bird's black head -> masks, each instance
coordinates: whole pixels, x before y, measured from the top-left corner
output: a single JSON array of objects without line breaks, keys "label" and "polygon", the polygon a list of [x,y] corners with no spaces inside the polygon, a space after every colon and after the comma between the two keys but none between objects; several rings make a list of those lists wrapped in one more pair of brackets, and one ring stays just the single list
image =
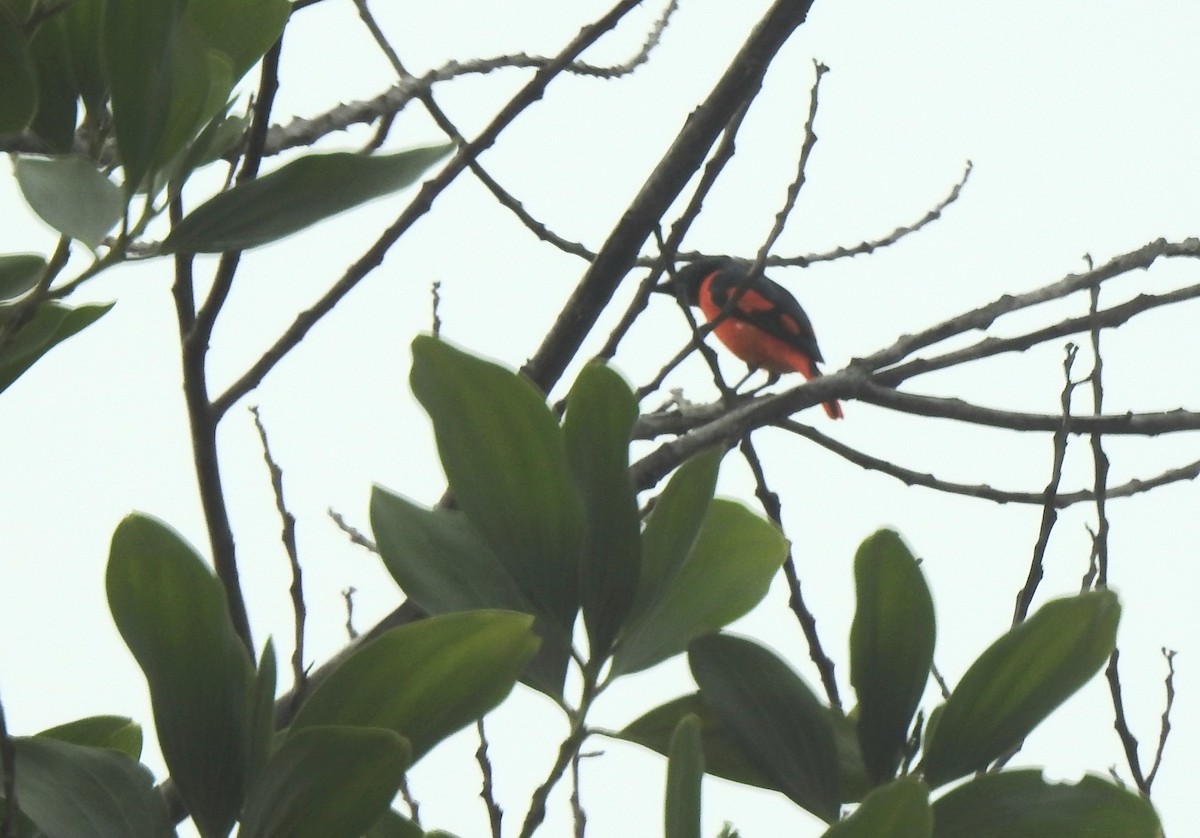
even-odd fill
[{"label": "bird's black head", "polygon": [[727,256],[715,256],[689,263],[677,269],[674,282],[669,280],[655,287],[655,291],[671,294],[675,294],[675,281],[679,284],[689,305],[698,306],[699,288],[704,279],[715,273],[743,265],[743,261]]}]

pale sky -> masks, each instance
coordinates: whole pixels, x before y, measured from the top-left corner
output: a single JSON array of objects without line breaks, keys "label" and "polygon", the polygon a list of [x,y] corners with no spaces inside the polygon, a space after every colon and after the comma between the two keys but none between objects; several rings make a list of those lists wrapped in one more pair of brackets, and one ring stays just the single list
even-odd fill
[{"label": "pale sky", "polygon": [[[974,165],[960,199],[927,229],[875,254],[771,273],[805,304],[832,372],[919,329],[997,298],[1044,285],[1158,238],[1179,239],[1200,233],[1198,6],[1183,2],[856,3],[816,3],[809,21],[784,48],[738,139],[738,153],[684,247],[751,257],[772,224],[795,166],[816,58],[826,64],[808,182],[776,254],[808,254],[879,238],[922,217]],[[515,368],[531,355],[585,266],[536,239],[464,175],[355,291],[226,420],[221,432],[223,468],[255,638],[291,654],[287,562],[249,405],[259,404],[298,524],[314,664],[345,643],[343,589],[355,587],[355,625],[364,630],[402,597],[376,557],[349,543],[324,514],[331,506],[364,531],[372,482],[432,504],[444,489],[428,422],[408,391],[409,341],[430,325],[430,283],[440,280],[444,336]],[[181,398],[169,266],[164,260],[110,271],[82,288],[77,300],[118,301],[105,319],[54,351],[0,397],[1,506],[0,692],[12,731],[23,735],[81,716],[118,713],[152,726],[143,678],[113,627],[103,595],[104,564],[113,527],[134,509],[160,516],[207,554]],[[951,684],[1009,623],[1037,533],[1041,509],[943,495],[861,469],[798,437],[768,429],[757,436],[808,598],[846,697],[855,546],[879,526],[895,526],[923,561],[939,620],[938,665]],[[492,174],[556,232],[596,248],[768,3],[685,0],[649,63],[624,80],[562,78],[481,160]],[[1127,715],[1149,765],[1164,704],[1162,646],[1178,650],[1173,729],[1152,797],[1171,836],[1200,820],[1193,784],[1200,744],[1200,679],[1196,678],[1198,490],[1191,482],[1110,504],[1111,581],[1125,605],[1119,638]],[[408,190],[248,255],[213,339],[210,375],[220,391],[404,209]],[[1050,474],[1051,439],[915,418],[850,401],[836,427],[817,409],[795,417],[866,453],[953,481],[1039,492]],[[602,2],[377,4],[381,20],[410,71],[513,51],[551,55],[606,6]],[[277,121],[383,92],[390,76],[349,3],[329,1],[299,13],[286,38]],[[1145,314],[1105,338],[1106,412],[1200,409],[1194,302]],[[635,746],[595,739],[582,773],[590,835],[652,835],[660,830],[665,759]],[[1084,770],[1128,776],[1104,679],[1098,677],[1035,732],[1012,765],[1045,767],[1050,778],[1076,780]],[[1064,340],[907,383],[904,389],[1016,410],[1057,412]],[[559,711],[521,686],[488,721],[501,801],[513,835],[566,727]],[[471,730],[435,749],[410,775],[425,825],[476,836],[485,830]],[[730,820],[746,836],[819,836],[823,825],[782,797],[710,778],[704,784],[704,834]],[[682,657],[617,683],[595,709],[594,725],[616,728],[693,687]],[[636,387],[688,340],[685,321],[661,297],[619,351],[614,364]],[[1080,505],[1059,515],[1037,603],[1079,590],[1095,510]],[[779,578],[764,603],[734,627],[785,656],[815,689],[820,685]],[[469,136],[529,77],[516,70],[452,82],[436,90],[439,102]],[[1114,485],[1198,459],[1195,435],[1108,440]],[[49,252],[56,238],[25,207],[6,168],[0,182],[0,252]],[[1176,262],[1106,283],[1106,302],[1190,285],[1199,267]],[[599,64],[636,52],[659,8],[652,5],[585,57]],[[1087,311],[1080,296],[997,323],[1001,336]],[[440,142],[438,131],[414,104],[396,122],[390,148]],[[698,402],[716,393],[695,357],[666,383]],[[749,470],[730,453],[718,492],[754,504]],[[1091,484],[1087,441],[1071,442],[1063,489]],[[596,352],[633,292],[634,273],[579,357]],[[554,797],[545,836],[570,834],[565,783]],[[371,135],[362,129],[326,138],[321,149],[356,149]],[[162,764],[149,736],[146,760],[162,776]]]}]

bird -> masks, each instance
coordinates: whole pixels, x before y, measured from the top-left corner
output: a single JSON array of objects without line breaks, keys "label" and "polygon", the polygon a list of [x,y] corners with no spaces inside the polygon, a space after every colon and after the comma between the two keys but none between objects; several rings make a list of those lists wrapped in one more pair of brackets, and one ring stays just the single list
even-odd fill
[{"label": "bird", "polygon": [[[682,290],[688,305],[699,308],[709,323],[719,316],[738,289],[745,288],[729,312],[712,330],[720,342],[749,366],[751,373],[761,368],[769,374],[768,384],[773,384],[783,373],[798,372],[808,381],[822,375],[817,365],[824,361],[810,320],[796,299],[784,288],[761,272],[750,278],[751,261],[727,256],[718,256],[695,261],[677,270],[673,280],[655,287],[655,291],[674,293],[676,282]],[[823,402],[824,411],[831,419],[842,419],[844,414],[838,400]]]}]

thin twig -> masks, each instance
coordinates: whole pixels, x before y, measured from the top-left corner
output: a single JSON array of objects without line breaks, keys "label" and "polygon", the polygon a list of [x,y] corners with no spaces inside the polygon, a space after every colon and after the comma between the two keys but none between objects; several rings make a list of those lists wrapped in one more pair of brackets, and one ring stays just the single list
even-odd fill
[{"label": "thin twig", "polygon": [[1159,739],[1151,769],[1146,777],[1146,788],[1148,793],[1160,768],[1165,748],[1171,729],[1170,716],[1175,698],[1174,678],[1175,672],[1173,663],[1176,652],[1163,648],[1162,653],[1167,663],[1168,671],[1164,684],[1166,698],[1163,712],[1161,718]]},{"label": "thin twig", "polygon": [[570,804],[573,816],[574,830],[574,838],[585,838],[587,818],[582,804],[580,780],[580,767],[583,754],[577,749],[571,760],[571,777],[572,785],[570,797]]},{"label": "thin twig", "polygon": [[1045,499],[1042,509],[1042,515],[1026,581],[1016,599],[1012,624],[1016,625],[1024,620],[1030,608],[1038,586],[1043,577],[1044,560],[1052,530],[1057,520],[1057,509],[1056,498],[1061,481],[1068,439],[1066,423],[1070,416],[1072,395],[1077,384],[1071,377],[1072,368],[1079,349],[1073,344],[1067,344],[1063,366],[1065,380],[1060,399],[1062,414],[1064,421],[1063,427],[1053,435],[1052,472],[1044,493]]},{"label": "thin twig", "polygon": [[302,693],[304,689],[306,670],[304,663],[304,651],[306,610],[303,593],[301,566],[298,557],[296,538],[296,518],[286,507],[283,492],[283,473],[270,451],[267,433],[256,405],[250,408],[262,444],[264,459],[267,464],[276,505],[282,524],[281,539],[289,560],[292,578],[290,592],[294,618],[294,649],[292,657],[293,682],[297,691]]},{"label": "thin twig", "polygon": [[339,513],[330,507],[327,511],[327,513],[337,527],[343,531],[349,538],[351,542],[366,549],[371,552],[378,554],[379,552],[377,544],[367,536],[345,521],[344,517]]},{"label": "thin twig", "polygon": [[[1109,468],[1109,460],[1104,450],[1102,434],[1093,433],[1090,439],[1093,458],[1094,488],[1097,522],[1097,529],[1093,540],[1097,569],[1097,584],[1105,588],[1108,583],[1108,537],[1110,526],[1106,511],[1107,487]],[[1094,325],[1090,333],[1093,361],[1093,368],[1090,376],[1094,415],[1103,415],[1103,361],[1100,344],[1101,331],[1099,325]],[[1094,317],[1098,312],[1100,285],[1090,288],[1090,312]]]},{"label": "thin twig", "polygon": [[1138,741],[1132,732],[1126,718],[1118,666],[1120,651],[1114,648],[1105,672],[1114,709],[1114,727],[1118,734],[1136,787],[1144,794],[1148,794],[1149,789],[1141,767],[1138,752]]},{"label": "thin twig", "polygon": [[475,723],[480,744],[475,754],[476,760],[481,769],[482,781],[480,796],[483,800],[487,809],[492,838],[501,838],[502,831],[503,811],[496,800],[494,792],[493,770],[488,751],[488,745],[483,720],[480,719]]},{"label": "thin twig", "polygon": [[354,626],[353,621],[353,597],[357,590],[354,586],[350,586],[341,591],[344,602],[346,613],[346,618],[345,627],[349,640],[353,642],[359,637],[359,633]]},{"label": "thin twig", "polygon": [[399,788],[400,795],[409,809],[409,818],[415,826],[421,827],[419,806],[418,802],[412,794],[408,782],[408,776],[407,773],[402,776]]},{"label": "thin twig", "polygon": [[[815,617],[806,605],[790,542],[783,566],[789,589],[789,605],[800,625],[807,641],[810,657],[818,669],[822,683],[831,706],[841,710],[842,705],[835,677],[835,665],[825,652],[819,638]],[[782,528],[782,512],[778,495],[768,487],[760,459],[749,436],[742,438],[740,449],[754,476],[756,484],[756,494],[769,519]]]},{"label": "thin twig", "polygon": [[546,88],[575,57],[616,25],[623,16],[639,4],[640,0],[621,0],[604,16],[584,28],[563,50],[556,59],[537,71],[534,76],[500,111],[478,137],[461,148],[437,175],[426,181],[410,204],[357,261],[353,263],[313,306],[301,313],[276,341],[213,403],[213,409],[218,415],[255,387],[349,291],[381,264],[388,251],[411,226],[431,209],[436,199],[481,153],[494,144],[501,133],[525,110],[541,98]]}]

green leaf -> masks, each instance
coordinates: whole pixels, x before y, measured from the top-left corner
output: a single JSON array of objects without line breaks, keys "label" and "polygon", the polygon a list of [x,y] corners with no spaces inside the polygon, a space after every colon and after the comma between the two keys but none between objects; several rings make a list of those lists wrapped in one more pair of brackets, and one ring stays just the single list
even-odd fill
[{"label": "green leaf", "polygon": [[839,803],[837,750],[828,711],[801,679],[773,653],[748,639],[718,634],[701,638],[692,643],[688,653],[692,672],[706,703],[734,737],[751,761],[781,790],[796,803],[829,823],[837,819]]},{"label": "green leaf", "polygon": [[78,838],[155,838],[174,835],[163,800],[155,791],[152,775],[146,768],[123,754],[106,748],[87,747],[44,737],[22,737],[14,740],[16,756],[16,793],[21,810],[45,835]]},{"label": "green leaf", "polygon": [[103,113],[108,95],[108,84],[101,65],[100,52],[100,34],[103,20],[104,6],[103,0],[74,0],[56,16],[61,20],[65,34],[72,79],[76,90],[82,97],[94,123],[97,114]]},{"label": "green leaf", "polygon": [[65,33],[60,16],[56,15],[41,24],[33,38],[30,47],[38,84],[38,105],[30,130],[45,142],[48,150],[58,153],[70,152],[73,144],[77,115],[77,97],[71,73]]},{"label": "green leaf", "polygon": [[253,694],[248,728],[249,736],[247,751],[248,760],[246,788],[251,789],[257,784],[270,754],[270,748],[275,728],[275,714],[274,703],[277,686],[277,667],[273,641],[269,638],[265,645],[254,677]]},{"label": "green leaf", "polygon": [[694,546],[713,496],[720,463],[724,455],[723,449],[713,448],[697,454],[680,466],[656,500],[653,510],[648,517],[642,543],[642,563],[636,596],[630,619],[636,621],[657,605],[676,579]]},{"label": "green leaf", "polygon": [[[873,790],[849,817],[831,826],[821,838],[933,838],[933,820],[928,797],[929,790],[923,782],[913,777],[902,777]],[[1021,835],[1026,838],[1022,832],[1011,832],[1006,835]]]},{"label": "green leaf", "polygon": [[338,213],[411,185],[431,166],[451,151],[453,146],[449,144],[419,148],[390,155],[365,156],[353,153],[312,154],[301,157],[266,175],[217,195],[188,214],[172,231],[162,245],[162,252],[220,252],[252,248],[290,235]]},{"label": "green leaf", "polygon": [[6,389],[31,366],[53,347],[85,328],[111,309],[111,304],[92,304],[73,308],[55,303],[47,303],[38,307],[33,317],[16,335],[11,344],[0,353],[0,392]]},{"label": "green leaf", "polygon": [[698,536],[683,566],[655,605],[629,625],[614,654],[613,673],[624,674],[644,669],[683,651],[693,639],[721,628],[747,613],[766,596],[770,583],[787,554],[786,540],[775,526],[754,514],[740,503],[715,499],[709,506]]},{"label": "green leaf", "polygon": [[410,742],[414,762],[442,739],[485,714],[506,697],[539,643],[530,630],[531,616],[501,611],[479,611],[437,616],[391,630],[358,649],[318,685],[299,710],[289,730],[293,733],[313,726],[338,725],[392,729]]},{"label": "green leaf", "polygon": [[637,399],[620,375],[603,364],[593,363],[584,368],[569,394],[563,428],[568,460],[586,511],[587,520],[580,580],[582,608],[589,636],[590,656],[594,662],[604,659],[633,604],[641,561],[641,530],[636,495],[628,470],[628,451],[633,425],[638,416]]},{"label": "green leaf", "polygon": [[578,570],[584,530],[583,508],[569,470],[561,429],[541,394],[529,381],[500,366],[472,356],[435,338],[420,335],[413,342],[412,390],[433,421],[442,466],[459,505],[515,581],[521,592],[568,635],[578,608]]},{"label": "green leaf", "polygon": [[[138,187],[153,191],[161,188],[169,174],[171,162],[178,156],[186,154],[185,149],[201,129],[220,112],[227,100],[233,82],[231,60],[218,51],[207,46],[202,36],[185,19],[179,23],[171,56],[172,96],[164,120],[158,150],[151,159],[151,177]],[[188,3],[189,8],[198,3]]]},{"label": "green leaf", "polygon": [[130,196],[146,182],[156,161],[162,159],[167,132],[167,118],[171,109],[179,74],[176,64],[185,0],[123,0],[104,4],[103,26],[100,43],[102,64],[111,89],[112,116],[125,175],[124,192]]},{"label": "green leaf", "polygon": [[121,752],[135,761],[140,758],[143,740],[141,727],[129,718],[117,716],[94,716],[70,722],[42,731],[38,736],[90,747],[107,748]]},{"label": "green leaf", "polygon": [[1037,769],[984,774],[954,789],[933,804],[934,838],[1092,838],[1096,836],[1119,836],[1123,838],[1162,838],[1162,828],[1151,802],[1095,776],[1085,776],[1077,785],[1048,783]]},{"label": "green leaf", "polygon": [[84,158],[72,155],[57,157],[34,157],[21,155],[15,163],[16,177],[26,201],[42,220],[59,232],[95,248],[120,219],[123,211],[123,202],[119,188],[98,171],[94,163]]},{"label": "green leaf", "polygon": [[21,132],[34,116],[37,106],[37,81],[28,43],[24,35],[22,22],[9,5],[0,2],[0,134]]},{"label": "green leaf", "polygon": [[0,256],[0,305],[7,301],[20,297],[35,287],[47,264],[42,256],[35,254],[14,254]]},{"label": "green leaf", "polygon": [[188,3],[185,16],[188,23],[201,35],[207,47],[217,50],[228,58],[232,72],[229,84],[235,83],[255,64],[280,36],[291,10],[291,4],[286,0],[194,0]]},{"label": "green leaf", "polygon": [[899,765],[913,716],[925,689],[932,663],[936,631],[931,595],[916,560],[895,532],[883,529],[866,539],[856,553],[855,566],[857,608],[851,630],[851,680],[858,697],[858,736],[865,765],[872,780],[877,784],[891,778]]},{"label": "green leaf", "polygon": [[1028,620],[1012,628],[973,663],[948,698],[935,729],[927,739],[923,770],[926,779],[933,788],[981,768],[1022,741],[1042,720],[1083,685],[1104,665],[1113,649],[1121,609],[1115,594],[1107,589],[1048,602]]},{"label": "green leaf", "polygon": [[388,809],[383,814],[368,831],[364,833],[363,838],[425,838],[426,834],[419,826],[393,809]]},{"label": "green leaf", "polygon": [[147,678],[161,751],[176,785],[202,836],[226,836],[240,811],[248,770],[254,674],[250,659],[230,620],[222,587],[194,550],[166,525],[145,515],[130,515],[119,524],[113,536],[107,572],[108,599],[114,622]]},{"label": "green leaf", "polygon": [[502,609],[535,615],[534,630],[543,642],[522,677],[522,681],[553,696],[560,694],[571,650],[566,633],[554,625],[523,595],[510,575],[462,511],[424,508],[379,486],[373,488],[370,509],[372,527],[382,560],[402,590],[427,612],[437,614],[484,609]]},{"label": "green leaf", "polygon": [[704,755],[701,743],[701,722],[695,715],[687,714],[680,720],[671,738],[667,776],[665,810],[665,838],[700,838],[701,794],[701,783],[704,770]]},{"label": "green leaf", "polygon": [[410,757],[407,741],[390,730],[352,727],[312,727],[290,734],[266,766],[264,779],[247,801],[238,838],[358,838],[384,814],[398,790]]},{"label": "green leaf", "polygon": [[619,734],[622,739],[642,745],[665,756],[669,755],[671,738],[677,726],[684,717],[691,715],[699,721],[706,773],[729,780],[774,791],[782,791],[746,755],[733,735],[705,703],[701,695],[697,692],[670,701],[651,710],[621,730]]}]

